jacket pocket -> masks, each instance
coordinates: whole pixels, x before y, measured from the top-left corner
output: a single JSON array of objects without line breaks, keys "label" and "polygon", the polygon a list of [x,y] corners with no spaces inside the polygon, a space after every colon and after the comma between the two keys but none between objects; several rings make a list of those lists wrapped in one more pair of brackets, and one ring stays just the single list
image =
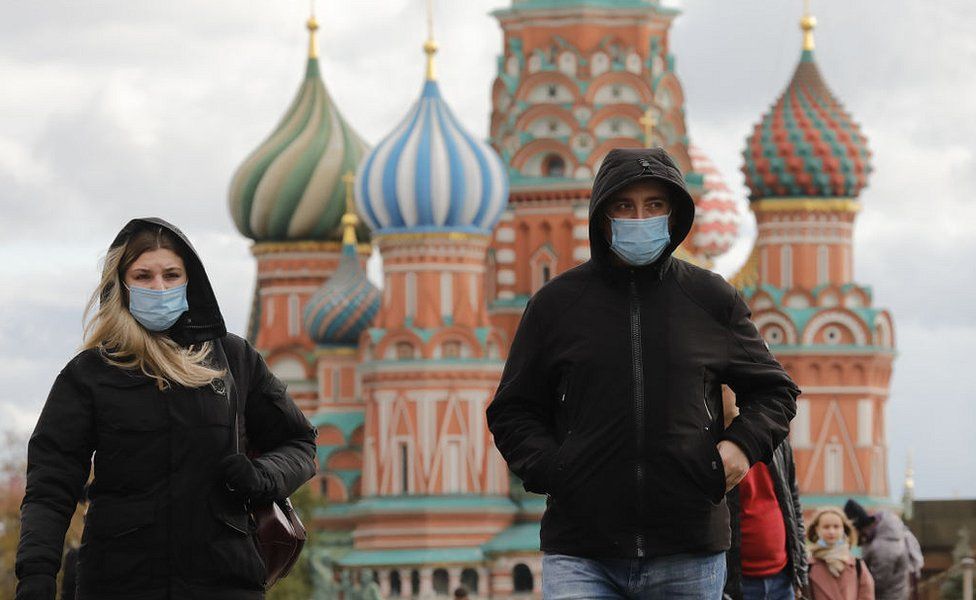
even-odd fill
[{"label": "jacket pocket", "polygon": [[85,517],[85,535],[91,539],[107,539],[123,537],[155,523],[155,500],[151,498],[142,500],[129,500],[122,498],[99,498],[92,502]]},{"label": "jacket pocket", "polygon": [[101,498],[92,502],[85,519],[84,542],[79,557],[79,578],[83,588],[90,589],[95,588],[101,591],[144,589],[152,578],[156,564],[154,554],[159,554],[158,541],[153,539],[155,519],[155,500],[133,500]]},{"label": "jacket pocket", "polygon": [[268,573],[257,548],[257,542],[250,516],[242,505],[238,506],[225,495],[216,497],[211,494],[210,509],[212,515],[217,522],[217,534],[208,546],[209,561],[217,579],[225,584],[262,590]]}]

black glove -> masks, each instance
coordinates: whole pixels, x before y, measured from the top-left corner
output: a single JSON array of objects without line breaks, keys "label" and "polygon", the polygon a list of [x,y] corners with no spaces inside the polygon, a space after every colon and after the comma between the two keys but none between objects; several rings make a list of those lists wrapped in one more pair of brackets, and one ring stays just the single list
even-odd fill
[{"label": "black glove", "polygon": [[271,477],[262,469],[243,454],[232,454],[222,459],[217,466],[217,470],[229,490],[239,493],[252,502],[264,503],[273,500],[275,495],[275,486]]},{"label": "black glove", "polygon": [[15,600],[56,600],[57,585],[55,577],[48,575],[40,574],[36,574],[21,578],[18,583],[16,593]]}]

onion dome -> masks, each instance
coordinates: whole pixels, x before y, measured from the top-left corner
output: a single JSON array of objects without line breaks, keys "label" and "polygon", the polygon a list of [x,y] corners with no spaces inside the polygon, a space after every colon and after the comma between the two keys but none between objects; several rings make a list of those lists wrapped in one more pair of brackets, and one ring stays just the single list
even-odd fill
[{"label": "onion dome", "polygon": [[806,14],[800,24],[804,32],[804,44],[800,62],[787,88],[747,139],[743,170],[752,200],[768,197],[856,197],[865,186],[871,169],[867,140],[851,117],[831,93],[823,79],[814,59],[813,29],[817,23],[814,17]]},{"label": "onion dome", "polygon": [[689,151],[693,171],[704,176],[704,192],[697,202],[692,243],[696,251],[710,259],[723,254],[734,244],[739,232],[740,214],[735,197],[719,171],[705,153],[692,144]]},{"label": "onion dome", "polygon": [[352,188],[354,176],[351,170],[343,177],[347,188],[347,210],[341,221],[344,229],[342,251],[338,269],[311,297],[304,312],[304,324],[312,340],[321,345],[356,344],[360,334],[370,326],[380,307],[380,292],[368,279],[367,275],[361,267],[356,251],[357,241],[355,229],[359,221],[352,209]]},{"label": "onion dome", "polygon": [[341,221],[344,210],[344,194],[341,176],[346,171],[355,170],[368,147],[344,120],[327,91],[321,78],[315,34],[318,24],[313,15],[307,23],[310,33],[309,54],[305,78],[295,98],[275,130],[239,167],[232,180],[229,193],[230,210],[236,226],[243,235],[257,241],[311,240],[316,241],[339,241],[342,235]]},{"label": "onion dome", "polygon": [[499,219],[507,201],[508,181],[502,161],[490,146],[466,132],[443,98],[434,74],[434,56],[437,47],[432,38],[423,45],[428,57],[427,77],[420,97],[397,127],[370,152],[361,164],[356,180],[356,195],[361,214],[369,227],[378,233],[456,231],[488,234]]}]

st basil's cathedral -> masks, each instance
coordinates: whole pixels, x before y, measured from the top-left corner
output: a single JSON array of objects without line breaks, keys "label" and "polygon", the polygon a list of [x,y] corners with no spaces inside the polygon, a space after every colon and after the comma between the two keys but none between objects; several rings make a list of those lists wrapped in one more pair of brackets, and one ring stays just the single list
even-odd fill
[{"label": "st basil's cathedral", "polygon": [[[587,209],[592,178],[610,148],[662,146],[678,161],[696,203],[695,226],[675,256],[709,268],[737,239],[741,216],[734,195],[702,148],[692,144],[669,34],[679,12],[654,0],[513,0],[493,14],[504,32],[495,81],[490,83],[489,139],[481,140],[463,127],[438,86],[433,34],[422,45],[427,58],[419,96],[385,137],[371,148],[342,115],[325,86],[318,62],[317,21],[312,16],[306,70],[297,94],[274,130],[242,163],[230,182],[229,209],[240,233],[251,240],[258,271],[247,335],[318,429],[318,473],[312,484],[321,504],[307,524],[319,533],[309,552],[319,577],[316,598],[339,597],[340,581],[373,581],[383,597],[436,598],[464,585],[473,598],[541,598],[539,524],[546,498],[525,492],[495,449],[483,415],[500,377],[510,341],[529,297],[551,278],[588,259]],[[801,21],[802,48],[794,76],[745,140],[742,169],[759,232],[749,259],[731,280],[751,306],[755,323],[776,356],[803,390],[790,433],[804,505],[837,504],[852,496],[867,506],[889,505],[884,417],[895,347],[892,316],[873,304],[871,289],[853,281],[853,226],[871,169],[866,137],[826,85],[815,59],[812,14]],[[375,246],[382,259],[382,287],[367,278],[366,262]]]}]

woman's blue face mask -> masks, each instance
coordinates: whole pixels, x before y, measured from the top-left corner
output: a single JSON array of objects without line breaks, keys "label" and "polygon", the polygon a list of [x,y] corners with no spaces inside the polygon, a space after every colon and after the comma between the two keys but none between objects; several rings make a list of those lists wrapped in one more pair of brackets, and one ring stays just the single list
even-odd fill
[{"label": "woman's blue face mask", "polygon": [[187,284],[163,290],[127,286],[129,293],[129,311],[138,322],[148,330],[158,332],[168,330],[188,308],[187,293]]},{"label": "woman's blue face mask", "polygon": [[642,266],[650,264],[657,260],[670,243],[669,222],[670,214],[642,219],[610,218],[612,239],[610,249],[626,263],[633,266]]}]

